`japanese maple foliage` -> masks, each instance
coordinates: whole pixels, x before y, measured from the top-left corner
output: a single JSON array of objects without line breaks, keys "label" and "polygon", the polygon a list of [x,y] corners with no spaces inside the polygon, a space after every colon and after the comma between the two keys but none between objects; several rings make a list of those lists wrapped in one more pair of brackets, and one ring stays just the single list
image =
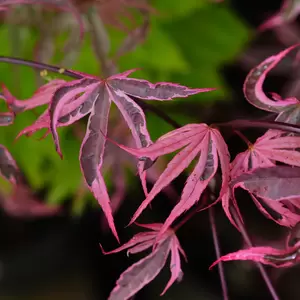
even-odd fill
[{"label": "japanese maple foliage", "polygon": [[[174,231],[172,229],[164,232],[155,249],[148,255],[130,267],[122,273],[116,283],[116,287],[112,291],[108,299],[111,300],[125,300],[130,298],[157,276],[166,263],[169,254],[171,254],[170,268],[171,272],[171,277],[161,295],[165,294],[165,293],[175,281],[181,281],[183,274],[181,267],[180,253],[187,261],[185,253],[181,247]],[[159,223],[151,224],[141,224],[135,223],[139,226],[150,230],[150,232],[143,232],[136,234],[133,238],[123,245],[116,249],[108,252],[104,251],[100,244],[103,254],[109,254],[116,253],[127,249],[127,255],[141,252],[153,247],[156,242],[157,235],[161,230],[164,225]]]},{"label": "japanese maple foliage", "polygon": [[[139,233],[122,246],[105,254],[116,253],[126,249],[132,254],[149,249],[151,253],[126,270],[120,277],[108,299],[129,299],[157,276],[166,263],[167,258],[171,253],[171,278],[162,294],[177,280],[181,279],[180,253],[185,257],[175,233],[198,209],[196,203],[201,202],[201,209],[207,209],[221,201],[225,213],[233,225],[243,233],[242,217],[239,211],[235,192],[238,187],[247,191],[262,214],[276,222],[282,226],[296,228],[300,221],[300,140],[298,123],[300,119],[299,100],[295,98],[282,99],[278,94],[272,93],[270,98],[263,92],[263,83],[268,73],[287,55],[299,46],[298,44],[268,58],[248,73],[244,85],[244,94],[247,101],[258,109],[277,114],[275,120],[268,123],[247,121],[248,127],[261,127],[269,129],[252,143],[234,128],[234,132],[238,133],[247,143],[248,149],[244,152],[240,153],[230,163],[230,152],[222,134],[222,128],[231,122],[209,125],[202,123],[186,124],[161,136],[157,141],[153,142],[147,129],[146,116],[140,104],[141,100],[168,101],[214,90],[210,88],[189,88],[178,84],[163,82],[154,84],[142,79],[129,78],[131,70],[102,79],[90,75],[46,65],[38,66],[72,77],[71,81],[55,79],[39,88],[30,99],[20,101],[3,84],[1,98],[7,103],[8,111],[0,114],[0,125],[5,126],[12,124],[18,113],[43,105],[47,106],[45,110],[34,123],[21,131],[19,135],[32,135],[35,131],[45,128],[52,135],[57,153],[62,157],[58,132],[58,127],[69,126],[87,115],[88,119],[78,158],[84,179],[88,188],[99,202],[113,234],[118,239],[113,215],[123,198],[125,189],[125,180],[124,169],[128,160],[112,151],[105,155],[109,121],[111,122],[111,105],[115,104],[131,133],[131,137],[124,133],[124,128],[118,132],[123,138],[119,147],[138,159],[138,171],[144,192],[145,198],[131,218],[130,225],[134,222],[161,191],[170,185],[172,181],[193,164],[193,169],[188,176],[179,200],[174,206],[168,217],[161,223],[139,225],[151,231]],[[251,247],[219,258],[216,263],[232,259],[251,260],[275,266],[289,266],[297,262],[300,247],[298,235],[293,234],[293,243],[288,243],[286,249],[280,250],[269,247]],[[0,147],[0,167],[1,175],[14,184],[18,184],[18,169],[12,157],[4,147]],[[154,182],[152,189],[148,192],[146,184],[147,174],[158,174],[154,170],[156,160],[160,157],[175,152],[174,156]],[[104,165],[114,168],[114,183],[117,191],[112,204],[103,177]],[[120,123],[117,121],[110,124],[115,127]],[[229,125],[238,127],[242,122]],[[181,222],[173,225],[185,214]],[[33,62],[32,66],[36,68],[39,63]],[[112,138],[116,139],[118,135],[114,133]],[[293,127],[293,133],[288,131]],[[31,63],[26,61],[27,67]]]},{"label": "japanese maple foliage", "polygon": [[270,167],[275,166],[275,162],[281,162],[293,166],[300,166],[300,153],[296,149],[300,147],[300,137],[290,136],[281,136],[285,133],[283,131],[269,130],[262,136],[258,138],[254,144],[248,142],[248,149],[244,152],[238,154],[231,164],[231,177],[233,178],[238,176],[246,172],[259,168]]},{"label": "japanese maple foliage", "polygon": [[158,157],[175,151],[184,147],[169,163],[165,170],[158,179],[144,201],[135,213],[129,224],[134,222],[158,193],[188,167],[195,158],[199,157],[198,162],[187,180],[179,202],[174,208],[165,222],[157,238],[159,239],[161,236],[179,216],[192,207],[200,198],[202,193],[216,173],[220,162],[222,173],[222,185],[219,198],[217,200],[221,198],[228,187],[229,177],[229,154],[227,146],[218,130],[210,127],[205,124],[190,124],[170,132],[161,137],[153,144],[145,148],[137,149],[132,149],[121,146],[125,150],[143,159],[145,157],[155,160]]},{"label": "japanese maple foliage", "polygon": [[[127,77],[135,70],[130,70],[103,80],[84,74],[76,73],[79,79],[67,82],[58,81],[42,86],[31,100],[24,101],[30,107],[36,106],[38,101],[41,104],[49,103],[49,107],[32,126],[22,131],[21,134],[30,133],[42,128],[50,128],[57,151],[62,157],[57,130],[57,127],[70,125],[85,116],[89,115],[86,134],[83,140],[79,155],[80,164],[86,183],[100,204],[105,214],[111,229],[118,240],[118,235],[115,227],[108,193],[100,170],[103,163],[103,157],[105,146],[108,121],[111,102],[115,103],[131,131],[137,147],[148,147],[152,142],[146,126],[146,119],[142,109],[131,97],[147,100],[169,101],[174,98],[185,97],[199,93],[214,90],[210,88],[192,89],[181,85],[170,83],[159,83],[153,84],[145,80],[141,80]],[[147,194],[145,173],[144,168],[152,163],[149,159],[138,162],[138,168],[145,194]],[[17,101],[13,99],[5,88],[4,95],[8,104],[17,106]]]}]

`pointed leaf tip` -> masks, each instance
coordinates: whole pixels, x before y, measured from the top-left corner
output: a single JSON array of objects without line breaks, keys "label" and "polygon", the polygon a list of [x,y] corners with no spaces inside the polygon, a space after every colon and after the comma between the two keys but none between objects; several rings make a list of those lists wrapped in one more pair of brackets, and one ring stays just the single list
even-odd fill
[{"label": "pointed leaf tip", "polygon": [[265,78],[270,71],[291,51],[297,47],[299,47],[299,44],[296,44],[282,51],[277,54],[267,58],[261,63],[250,71],[245,80],[243,88],[244,93],[245,97],[249,103],[258,108],[266,111],[275,112],[281,112],[286,106],[297,103],[297,99],[293,98],[282,100],[278,99],[275,101],[267,97],[263,90],[263,85]]}]

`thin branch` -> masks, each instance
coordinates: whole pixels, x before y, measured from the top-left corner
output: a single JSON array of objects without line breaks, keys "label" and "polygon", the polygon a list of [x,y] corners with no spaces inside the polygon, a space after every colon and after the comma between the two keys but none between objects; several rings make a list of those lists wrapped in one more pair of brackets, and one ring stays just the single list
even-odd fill
[{"label": "thin branch", "polygon": [[[209,210],[209,217],[212,233],[214,246],[216,254],[216,258],[218,259],[222,256],[221,255],[220,247],[218,239],[216,226],[215,222],[215,218],[214,207],[211,207]],[[226,282],[225,277],[223,265],[222,260],[218,265],[218,269],[221,282],[222,291],[224,300],[228,300],[229,299],[228,295],[228,291]]]},{"label": "thin branch", "polygon": [[[253,245],[244,226],[241,221],[237,212],[234,206],[230,206],[230,211],[238,227],[239,228],[244,240],[247,244],[248,247],[253,247]],[[259,269],[262,276],[274,300],[278,300],[280,299],[267,273],[264,267],[261,263],[255,262],[255,263]]]},{"label": "thin branch", "polygon": [[280,130],[288,132],[296,133],[300,134],[300,126],[292,124],[282,122],[272,121],[252,120],[236,120],[232,121],[223,123],[215,123],[210,126],[221,127],[231,127],[235,129],[238,128],[260,128],[271,129]]},{"label": "thin branch", "polygon": [[80,74],[67,69],[63,69],[63,68],[43,63],[36,62],[34,61],[17,58],[5,56],[0,56],[0,62],[8,63],[11,64],[27,66],[36,69],[41,70],[45,70],[59,74],[64,74],[62,75],[68,76],[75,79],[80,79],[84,76]]}]

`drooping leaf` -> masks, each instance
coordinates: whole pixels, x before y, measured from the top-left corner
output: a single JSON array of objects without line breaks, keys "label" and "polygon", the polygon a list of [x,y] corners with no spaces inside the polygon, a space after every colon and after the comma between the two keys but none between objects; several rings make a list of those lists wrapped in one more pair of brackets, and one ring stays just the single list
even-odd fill
[{"label": "drooping leaf", "polygon": [[[300,221],[300,215],[289,208],[287,201],[293,206],[293,200],[299,199],[300,190],[299,187],[300,167],[276,166],[274,167],[254,169],[254,171],[240,175],[231,182],[233,203],[238,210],[235,198],[234,197],[234,190],[239,187],[240,187],[248,191],[257,206],[264,215],[269,218],[284,226],[292,227]],[[229,208],[229,202],[225,210],[227,216],[232,220]]]},{"label": "drooping leaf", "polygon": [[[116,282],[116,286],[112,291],[109,297],[110,300],[124,300],[128,299],[134,295],[157,276],[164,266],[169,255],[171,252],[171,264],[170,262],[171,277],[164,290],[161,295],[165,293],[176,280],[181,280],[183,274],[181,268],[179,252],[186,258],[185,254],[175,234],[172,230],[167,230],[158,242],[157,247],[148,255],[124,271]],[[144,251],[154,246],[154,243],[156,243],[157,233],[161,230],[162,224],[157,223],[155,224],[136,224],[139,226],[151,230],[150,232],[144,232],[136,234],[131,240],[118,248],[109,252],[105,252],[100,244],[103,254],[109,254],[116,253],[128,249],[127,254],[132,254]]]},{"label": "drooping leaf", "polygon": [[278,268],[281,267],[286,267],[291,266],[297,263],[300,259],[299,253],[300,243],[298,242],[295,246],[284,249],[275,249],[271,247],[253,247],[248,249],[242,250],[225,255],[221,257],[210,266],[210,269],[220,262],[222,261],[243,260],[250,260],[258,262]]},{"label": "drooping leaf", "polygon": [[263,168],[257,169],[250,173],[243,174],[236,179],[231,183],[234,188],[241,187],[245,189],[251,193],[262,198],[277,201],[285,199],[297,198],[300,194],[299,184],[300,172],[300,167],[276,166],[277,167]]},{"label": "drooping leaf", "polygon": [[109,196],[102,176],[100,170],[103,163],[103,157],[105,145],[105,139],[103,135],[104,133],[106,135],[107,130],[108,118],[111,102],[110,98],[103,84],[100,88],[99,94],[101,94],[94,103],[91,114],[89,118],[86,135],[83,140],[80,152],[80,163],[83,174],[87,184],[98,201],[105,214],[111,229],[115,237],[119,240],[114,223]]},{"label": "drooping leaf", "polygon": [[170,247],[170,242],[168,239],[163,242],[150,254],[141,260],[134,264],[124,272],[120,276],[116,283],[116,287],[112,291],[108,299],[111,300],[127,300],[135,294],[146,285],[152,281],[159,273],[165,265],[169,253]]}]

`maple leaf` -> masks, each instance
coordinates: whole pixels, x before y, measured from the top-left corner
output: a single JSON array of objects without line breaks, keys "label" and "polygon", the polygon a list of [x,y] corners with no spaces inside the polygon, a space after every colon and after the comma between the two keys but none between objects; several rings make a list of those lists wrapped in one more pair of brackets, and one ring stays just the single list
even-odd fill
[{"label": "maple leaf", "polygon": [[[180,252],[187,261],[186,256],[173,230],[167,230],[159,241],[155,249],[150,254],[134,264],[122,273],[116,283],[115,287],[112,291],[108,299],[111,300],[124,300],[128,299],[134,295],[157,276],[166,263],[169,254],[171,254],[170,268],[171,272],[171,277],[161,295],[163,295],[171,286],[176,280],[179,281],[182,279],[183,273],[181,269]],[[163,224],[157,223],[153,224],[136,224],[152,231],[148,232],[143,232],[136,234],[133,238],[123,245],[116,249],[108,252],[104,251],[101,245],[100,246],[104,254],[110,254],[119,252],[127,249],[127,255],[141,252],[153,247],[154,243],[156,243],[156,237]]]},{"label": "maple leaf", "polygon": [[[57,152],[62,156],[60,148],[57,127],[70,125],[89,113],[89,117],[86,134],[83,140],[79,158],[82,172],[89,188],[93,193],[101,206],[108,221],[110,228],[117,239],[117,234],[114,223],[110,205],[110,201],[104,181],[100,171],[103,163],[103,155],[105,146],[109,111],[110,111],[111,102],[114,102],[121,113],[131,132],[137,147],[144,147],[149,146],[152,142],[146,127],[146,121],[144,113],[141,108],[131,97],[149,100],[167,101],[180,97],[187,97],[202,92],[214,90],[209,88],[199,89],[192,89],[178,84],[162,82],[153,84],[145,80],[136,79],[127,77],[135,70],[130,70],[123,73],[112,76],[104,80],[100,80],[96,77],[81,73],[75,72],[80,78],[63,84],[52,95],[49,107],[36,123],[21,132],[21,134],[30,133],[38,129],[46,127],[51,130]],[[152,163],[147,160],[138,162],[138,168],[144,191],[147,195],[145,172],[144,167]]]},{"label": "maple leaf", "polygon": [[283,0],[282,6],[279,12],[278,12],[273,16],[271,17],[262,24],[259,26],[259,30],[263,31],[264,30],[273,28],[282,25],[282,24],[294,21],[300,12],[300,1],[298,0]]},{"label": "maple leaf", "polygon": [[[108,143],[105,149],[103,166],[102,171],[104,175],[111,172],[110,176],[114,187],[114,190],[110,197],[113,215],[118,210],[125,197],[127,186],[126,174],[125,169],[129,169],[134,174],[136,166],[136,158],[132,156],[118,147],[113,143]],[[114,116],[115,120],[110,120],[110,125],[109,129],[110,133],[110,138],[115,141],[134,147],[134,141],[131,135],[129,134],[124,120],[119,118],[119,114]],[[165,168],[166,160],[161,162],[157,162],[149,169],[147,169],[147,182],[154,184],[159,176],[162,168]],[[173,187],[171,185],[166,187],[163,191],[169,199],[173,200],[178,198],[178,195]],[[107,220],[102,218],[102,229],[107,229]]]},{"label": "maple leaf", "polygon": [[222,172],[222,186],[218,200],[222,197],[228,187],[229,175],[229,154],[227,146],[218,130],[210,127],[205,124],[189,124],[178,129],[172,131],[162,136],[153,144],[145,148],[137,149],[130,148],[120,145],[121,148],[142,159],[147,157],[153,160],[160,156],[176,151],[184,147],[169,163],[164,171],[158,179],[144,201],[136,211],[130,222],[131,225],[139,216],[142,212],[151,202],[156,195],[190,165],[195,158],[199,155],[199,159],[194,169],[187,180],[179,202],[174,208],[162,227],[157,239],[167,230],[174,220],[194,205],[198,200],[212,178],[216,174],[220,159],[220,164]]},{"label": "maple leaf", "polygon": [[249,103],[258,108],[266,111],[278,113],[279,114],[276,121],[286,122],[296,124],[298,123],[299,113],[299,101],[295,98],[289,98],[282,100],[279,95],[273,94],[273,99],[269,98],[263,91],[263,84],[267,74],[291,51],[299,45],[294,45],[280,52],[276,55],[271,56],[250,71],[245,80],[243,89],[245,97]]},{"label": "maple leaf", "polygon": [[232,198],[235,207],[239,212],[234,194],[235,189],[239,187],[249,192],[256,205],[263,214],[274,221],[283,226],[292,227],[300,221],[300,217],[298,210],[300,207],[299,201],[300,197],[299,181],[300,175],[300,167],[278,166],[273,167],[263,168],[258,168],[251,172],[245,173],[237,177],[230,182],[231,192],[228,192],[224,198],[223,205],[224,210],[230,221],[235,225],[235,223],[232,218],[229,207],[229,199]]},{"label": "maple leaf", "polygon": [[33,96],[28,99],[22,100],[17,99],[16,97],[12,95],[10,91],[2,83],[2,93],[0,96],[6,103],[10,111],[15,114],[19,113],[41,106],[45,104],[49,104],[54,93],[61,86],[66,83],[66,80],[56,79],[40,87],[33,95]]},{"label": "maple leaf", "polygon": [[221,257],[210,266],[210,269],[220,262],[222,261],[243,260],[249,260],[258,262],[278,268],[281,267],[287,267],[295,265],[296,263],[300,261],[300,241],[293,246],[282,249],[277,249],[270,247],[252,247],[248,249],[242,250],[225,255]]},{"label": "maple leaf", "polygon": [[264,135],[258,138],[254,144],[249,143],[246,151],[238,154],[231,164],[231,178],[235,178],[243,173],[259,168],[270,167],[275,166],[275,161],[294,166],[300,167],[300,152],[295,149],[300,148],[300,137],[290,136],[281,136],[285,132],[274,130],[268,130]]}]

